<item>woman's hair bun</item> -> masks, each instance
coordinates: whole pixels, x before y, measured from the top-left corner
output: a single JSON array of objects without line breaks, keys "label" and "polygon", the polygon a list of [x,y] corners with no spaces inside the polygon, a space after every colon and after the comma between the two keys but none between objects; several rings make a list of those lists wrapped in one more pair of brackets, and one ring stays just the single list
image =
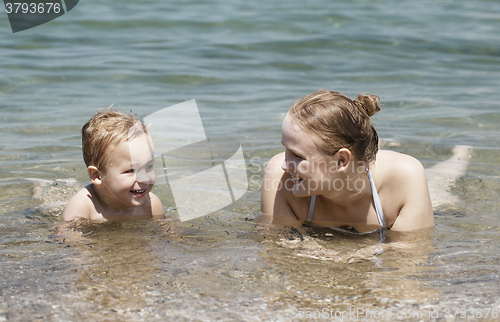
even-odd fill
[{"label": "woman's hair bun", "polygon": [[365,94],[358,94],[355,100],[356,105],[364,110],[365,110],[369,117],[370,117],[380,110],[380,107],[378,103],[380,99],[379,97],[375,95]]}]

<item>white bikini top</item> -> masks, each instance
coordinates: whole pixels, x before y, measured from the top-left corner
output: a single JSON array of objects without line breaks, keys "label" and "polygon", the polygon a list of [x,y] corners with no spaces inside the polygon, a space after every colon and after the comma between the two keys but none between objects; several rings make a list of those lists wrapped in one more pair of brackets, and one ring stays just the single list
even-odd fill
[{"label": "white bikini top", "polygon": [[[386,228],[386,224],[383,211],[375,184],[370,172],[368,169],[366,169],[371,187],[374,204],[378,219],[379,223],[382,227]],[[307,222],[310,222],[312,218],[317,196],[312,196],[310,202],[308,214],[307,218]]]}]

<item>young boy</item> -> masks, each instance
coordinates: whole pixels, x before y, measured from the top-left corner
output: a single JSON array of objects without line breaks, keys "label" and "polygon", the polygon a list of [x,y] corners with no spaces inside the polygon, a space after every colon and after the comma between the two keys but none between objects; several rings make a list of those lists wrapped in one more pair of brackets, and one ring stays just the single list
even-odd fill
[{"label": "young boy", "polygon": [[82,144],[83,156],[91,183],[77,193],[68,203],[63,211],[62,218],[65,221],[81,218],[99,221],[103,221],[160,216],[164,214],[162,203],[151,191],[156,179],[153,168],[153,144],[144,124],[132,115],[125,115],[111,108],[97,114],[82,127]]}]

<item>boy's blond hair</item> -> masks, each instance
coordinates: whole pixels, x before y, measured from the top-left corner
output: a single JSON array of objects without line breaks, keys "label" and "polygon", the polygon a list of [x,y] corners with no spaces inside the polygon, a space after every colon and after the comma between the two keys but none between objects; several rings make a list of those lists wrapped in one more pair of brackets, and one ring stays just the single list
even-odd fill
[{"label": "boy's blond hair", "polygon": [[[123,142],[131,140],[139,133],[148,133],[144,124],[137,115],[129,114],[124,114],[110,107],[100,112],[90,119],[82,128],[82,148],[84,161],[87,167],[94,166],[101,171],[105,171],[107,166],[112,148]],[[137,130],[133,129],[137,126]]]}]

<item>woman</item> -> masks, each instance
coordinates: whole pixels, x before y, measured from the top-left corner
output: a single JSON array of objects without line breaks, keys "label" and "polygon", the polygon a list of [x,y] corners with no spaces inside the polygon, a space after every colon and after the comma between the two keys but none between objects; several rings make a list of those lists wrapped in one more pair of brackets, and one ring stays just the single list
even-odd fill
[{"label": "woman", "polygon": [[282,142],[286,151],[274,156],[267,165],[263,181],[260,222],[285,223],[300,221],[310,221],[320,224],[343,226],[347,225],[360,232],[369,231],[382,226],[397,231],[408,231],[434,226],[434,218],[424,169],[419,161],[410,156],[390,151],[378,151],[378,136],[369,118],[380,109],[378,104],[379,98],[373,95],[358,95],[354,101],[339,92],[322,90],[301,99],[291,107],[282,124]]}]

